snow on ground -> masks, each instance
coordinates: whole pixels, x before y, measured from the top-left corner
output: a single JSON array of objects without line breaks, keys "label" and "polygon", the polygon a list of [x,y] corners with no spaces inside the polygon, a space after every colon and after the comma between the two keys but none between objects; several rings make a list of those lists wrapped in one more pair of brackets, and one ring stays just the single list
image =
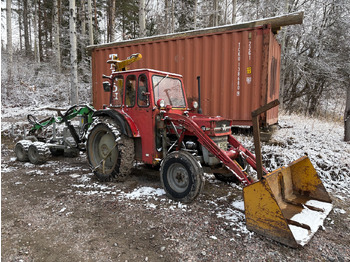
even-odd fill
[{"label": "snow on ground", "polygon": [[263,145],[262,149],[265,162],[269,163],[269,168],[272,170],[287,164],[306,154],[307,154],[327,189],[337,193],[342,193],[349,196],[350,190],[350,143],[343,142],[344,132],[344,128],[342,124],[338,122],[332,122],[300,116],[292,115],[282,115],[278,124],[282,127],[274,133],[272,137],[275,143]]},{"label": "snow on ground", "polygon": [[[262,145],[263,159],[265,165],[270,171],[288,164],[307,153],[321,178],[326,188],[335,196],[341,199],[350,194],[350,144],[343,141],[343,127],[342,123],[309,118],[297,115],[280,115],[279,127],[273,134],[271,141]],[[179,209],[185,212],[191,210],[190,206],[175,202],[166,198],[164,190],[159,188],[140,186],[130,192],[117,189],[113,186],[96,183],[91,181],[92,174],[87,167],[84,175],[78,174],[79,169],[66,166],[60,166],[54,161],[49,161],[44,165],[52,168],[54,175],[63,172],[71,172],[70,177],[77,181],[72,185],[77,195],[110,195],[121,201],[138,201],[143,202],[145,207],[151,209]],[[221,207],[220,202],[230,198],[230,191],[227,196],[207,201],[216,216],[226,220],[228,225],[234,228],[237,235],[246,234],[252,234],[245,228],[244,209],[243,199],[236,198],[228,207]],[[56,112],[41,110],[37,110],[33,107],[25,109],[2,107],[2,119],[12,119],[21,118],[32,111],[35,111],[39,118],[51,115]],[[236,136],[246,148],[253,149],[253,141],[251,136]],[[11,128],[11,121],[2,121],[1,125],[2,131],[8,132]],[[2,163],[2,172],[12,172],[14,167]],[[218,183],[216,179],[211,179],[206,174],[205,179],[212,184]],[[231,184],[232,187],[242,189],[240,185]],[[23,129],[16,129],[16,134],[21,133]],[[29,167],[33,167],[31,163],[26,163]],[[342,212],[345,210],[339,210],[335,212]]]}]

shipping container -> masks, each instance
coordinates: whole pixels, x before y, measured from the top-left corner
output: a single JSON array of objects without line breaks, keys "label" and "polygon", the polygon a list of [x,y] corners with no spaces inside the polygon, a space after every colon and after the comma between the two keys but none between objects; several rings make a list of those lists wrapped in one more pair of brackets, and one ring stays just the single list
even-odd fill
[{"label": "shipping container", "polygon": [[[256,109],[279,97],[281,48],[275,37],[276,25],[251,22],[243,24],[224,26],[201,30],[145,38],[92,46],[88,47],[92,57],[92,74],[93,104],[98,110],[109,103],[109,94],[104,92],[102,86],[103,81],[102,74],[109,75],[111,72],[109,66],[106,62],[111,54],[118,54],[119,59],[124,59],[135,53],[141,53],[143,58],[130,66],[130,69],[148,68],[175,73],[183,75],[183,80],[188,100],[198,100],[197,76],[200,76],[201,84],[201,105],[204,114],[215,116],[219,115],[233,120],[234,125],[241,125],[252,126],[251,112]],[[261,124],[265,126],[277,123],[278,119],[278,107],[269,111],[261,117]]]}]

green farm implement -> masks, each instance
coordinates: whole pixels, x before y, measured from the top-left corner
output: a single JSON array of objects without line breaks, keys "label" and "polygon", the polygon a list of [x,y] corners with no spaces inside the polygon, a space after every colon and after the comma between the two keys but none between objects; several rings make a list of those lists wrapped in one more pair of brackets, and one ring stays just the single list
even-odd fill
[{"label": "green farm implement", "polygon": [[[63,113],[61,112],[65,110],[53,108],[44,108],[47,110],[56,111],[58,116],[52,116],[41,120],[37,120],[36,116],[30,115],[27,116],[28,121],[32,126],[27,135],[26,133],[23,140],[16,143],[15,148],[15,152],[18,160],[24,162],[29,161],[34,164],[40,164],[45,163],[47,159],[50,155],[57,156],[61,155],[68,156],[78,156],[80,151],[85,151],[85,136],[88,129],[93,120],[92,116],[96,109],[89,105],[76,105],[71,107]],[[65,124],[62,133],[57,125]],[[72,124],[72,120],[78,120],[79,124],[75,125]]]}]

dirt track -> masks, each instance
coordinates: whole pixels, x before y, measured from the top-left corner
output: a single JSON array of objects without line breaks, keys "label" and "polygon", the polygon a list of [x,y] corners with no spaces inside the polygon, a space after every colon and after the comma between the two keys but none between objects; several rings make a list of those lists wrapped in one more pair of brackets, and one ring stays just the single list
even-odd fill
[{"label": "dirt track", "polygon": [[[350,261],[350,209],[348,205],[348,196],[332,196],[335,207],[324,224],[326,230],[319,230],[309,244],[303,248],[292,249],[248,231],[244,228],[244,215],[239,211],[232,209],[231,202],[242,199],[240,186],[225,184],[215,180],[212,175],[207,175],[204,192],[192,205],[184,205],[171,201],[161,194],[158,172],[140,167],[136,169],[126,182],[101,184],[94,180],[83,155],[77,158],[53,158],[46,164],[39,166],[16,161],[13,151],[14,143],[10,138],[2,136],[2,200],[2,236],[1,243],[2,261],[239,261],[254,261],[258,260],[277,261]],[[237,221],[231,221],[219,216],[230,213]],[[154,190],[137,197],[132,193],[143,190]]]}]

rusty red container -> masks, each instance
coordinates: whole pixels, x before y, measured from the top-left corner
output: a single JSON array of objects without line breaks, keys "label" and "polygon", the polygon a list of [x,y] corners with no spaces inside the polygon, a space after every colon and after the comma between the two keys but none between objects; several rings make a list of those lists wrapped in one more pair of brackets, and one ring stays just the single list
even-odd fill
[{"label": "rusty red container", "polygon": [[[252,125],[251,112],[256,109],[279,97],[280,67],[281,49],[269,25],[263,26],[240,28],[231,25],[218,28],[145,38],[92,46],[88,47],[92,57],[92,71],[93,105],[99,110],[109,101],[108,94],[104,93],[102,86],[103,81],[102,74],[110,75],[111,71],[107,62],[110,54],[118,54],[120,59],[124,59],[134,53],[141,53],[143,58],[130,66],[130,69],[147,68],[171,72],[183,75],[183,80],[188,99],[198,100],[197,76],[201,77],[201,105],[204,114],[215,116],[219,115],[233,120],[234,125]],[[278,122],[278,107],[271,110],[261,117],[261,125],[270,125]]]}]

